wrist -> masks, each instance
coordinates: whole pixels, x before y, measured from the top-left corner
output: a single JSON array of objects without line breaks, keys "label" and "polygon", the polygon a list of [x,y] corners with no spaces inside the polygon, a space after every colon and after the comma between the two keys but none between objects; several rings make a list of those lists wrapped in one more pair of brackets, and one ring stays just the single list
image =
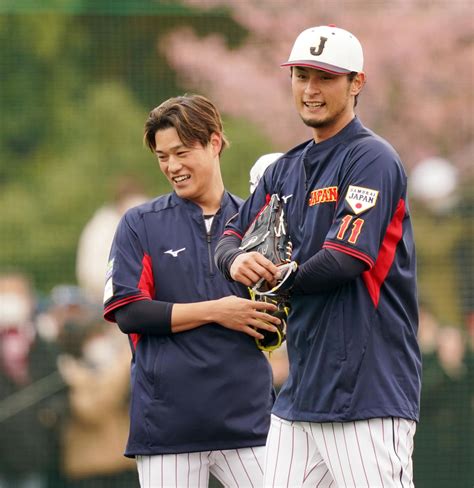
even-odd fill
[{"label": "wrist", "polygon": [[224,273],[225,278],[229,281],[234,281],[234,280],[231,275],[230,271],[233,264],[236,258],[240,255],[245,253],[246,252],[238,248],[231,253],[226,258]]}]

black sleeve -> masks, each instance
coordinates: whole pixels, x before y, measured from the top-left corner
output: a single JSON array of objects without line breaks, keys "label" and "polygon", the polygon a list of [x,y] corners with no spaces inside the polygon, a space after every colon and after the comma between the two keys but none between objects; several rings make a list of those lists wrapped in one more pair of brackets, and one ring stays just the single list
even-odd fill
[{"label": "black sleeve", "polygon": [[127,334],[134,333],[156,335],[168,335],[172,333],[171,324],[172,303],[150,300],[140,300],[123,306],[115,310],[115,319],[121,331]]},{"label": "black sleeve", "polygon": [[232,279],[230,275],[230,268],[235,258],[240,254],[246,252],[239,249],[242,240],[237,236],[233,235],[223,235],[220,239],[215,250],[214,259],[216,265],[227,280],[231,281]]},{"label": "black sleeve", "polygon": [[293,283],[292,292],[296,294],[309,294],[328,291],[354,279],[367,269],[365,262],[341,252],[330,249],[322,249],[302,265],[299,268]]}]

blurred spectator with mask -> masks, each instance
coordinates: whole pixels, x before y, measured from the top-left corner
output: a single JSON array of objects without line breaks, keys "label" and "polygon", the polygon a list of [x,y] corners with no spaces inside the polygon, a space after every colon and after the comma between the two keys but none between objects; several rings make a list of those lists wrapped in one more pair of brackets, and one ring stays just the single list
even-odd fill
[{"label": "blurred spectator with mask", "polygon": [[[60,349],[69,348],[71,340],[66,330],[64,331],[65,324],[72,319],[76,319],[88,311],[94,306],[80,287],[73,284],[63,283],[54,286],[50,292],[44,308],[37,318],[37,326],[38,332],[42,338],[51,343],[57,343]],[[67,340],[67,344],[62,342]]]},{"label": "blurred spectator with mask", "polygon": [[57,402],[57,397],[64,389],[64,384],[56,369],[57,351],[50,342],[45,342],[37,332],[35,325],[36,295],[29,277],[21,272],[0,274],[0,440],[0,488],[46,488],[50,480],[55,477],[57,456],[57,440],[55,436],[60,415],[61,402]]},{"label": "blurred spectator with mask", "polygon": [[128,416],[130,377],[129,373],[131,354],[127,339],[118,329],[107,324],[102,318],[101,309],[91,309],[89,313],[84,313],[80,316],[70,318],[63,324],[70,337],[69,343],[76,347],[68,347],[68,353],[61,356],[59,366],[62,375],[69,388],[69,415],[63,427],[62,442],[62,466],[67,488],[138,488],[138,477],[135,462],[123,456],[123,447],[127,441],[129,421]]},{"label": "blurred spectator with mask", "polygon": [[92,217],[84,227],[79,238],[76,257],[76,278],[80,287],[88,296],[90,300],[98,304],[102,304],[103,300],[104,284],[109,252],[115,232],[120,219],[126,210],[142,203],[148,199],[141,182],[134,177],[127,175],[121,175],[114,182],[114,186],[112,190],[112,201],[98,208]]}]

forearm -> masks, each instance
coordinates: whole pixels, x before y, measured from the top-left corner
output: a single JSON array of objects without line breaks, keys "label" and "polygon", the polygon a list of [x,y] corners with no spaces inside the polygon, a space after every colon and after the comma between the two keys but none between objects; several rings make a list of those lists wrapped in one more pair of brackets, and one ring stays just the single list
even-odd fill
[{"label": "forearm", "polygon": [[115,310],[115,319],[121,331],[127,334],[135,333],[138,334],[169,335],[172,331],[172,324],[171,319],[173,304],[154,300],[143,300],[130,303]]},{"label": "forearm", "polygon": [[367,269],[365,263],[344,253],[329,249],[323,249],[316,254],[300,266],[293,284],[293,293],[298,294],[307,294],[324,292],[332,290],[354,279]]},{"label": "forearm", "polygon": [[230,273],[230,269],[233,262],[238,255],[244,253],[239,247],[241,243],[241,239],[235,235],[224,235],[219,241],[215,250],[214,259],[216,265],[221,272],[228,280],[232,280]]},{"label": "forearm", "polygon": [[189,303],[169,303],[152,300],[147,300],[131,303],[116,310],[115,318],[122,332],[129,334],[134,333],[164,336],[193,329],[209,323],[217,323],[227,328],[242,332],[257,338],[261,338],[261,334],[254,328],[274,331],[275,327],[270,324],[279,324],[280,320],[271,315],[277,309],[274,305],[257,302],[235,296],[227,296],[222,298],[208,301]]},{"label": "forearm", "polygon": [[122,307],[115,312],[115,317],[121,331],[128,334],[133,333],[157,335],[167,335],[191,329],[213,321],[212,311],[214,307],[211,301],[192,303],[170,303],[153,300],[141,300],[143,301],[134,302]]},{"label": "forearm", "polygon": [[209,323],[220,323],[220,318],[216,310],[216,300],[212,301],[208,301],[182,304],[180,303],[173,304],[171,319],[171,328],[173,333],[183,332],[203,325]]}]

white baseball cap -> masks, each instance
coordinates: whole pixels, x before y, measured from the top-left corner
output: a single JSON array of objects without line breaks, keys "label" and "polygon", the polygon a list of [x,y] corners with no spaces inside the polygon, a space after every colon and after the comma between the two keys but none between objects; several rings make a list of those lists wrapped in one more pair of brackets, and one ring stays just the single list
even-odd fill
[{"label": "white baseball cap", "polygon": [[282,67],[287,66],[302,66],[321,70],[336,74],[346,74],[352,72],[361,72],[363,69],[363,52],[361,44],[353,34],[343,29],[331,25],[327,26],[319,26],[309,28],[300,33],[295,42],[287,62],[281,64]]},{"label": "white baseball cap", "polygon": [[278,151],[277,153],[271,153],[265,154],[259,157],[254,164],[250,170],[250,193],[254,193],[253,192],[257,186],[260,179],[264,173],[267,167],[274,162],[284,154]]}]

